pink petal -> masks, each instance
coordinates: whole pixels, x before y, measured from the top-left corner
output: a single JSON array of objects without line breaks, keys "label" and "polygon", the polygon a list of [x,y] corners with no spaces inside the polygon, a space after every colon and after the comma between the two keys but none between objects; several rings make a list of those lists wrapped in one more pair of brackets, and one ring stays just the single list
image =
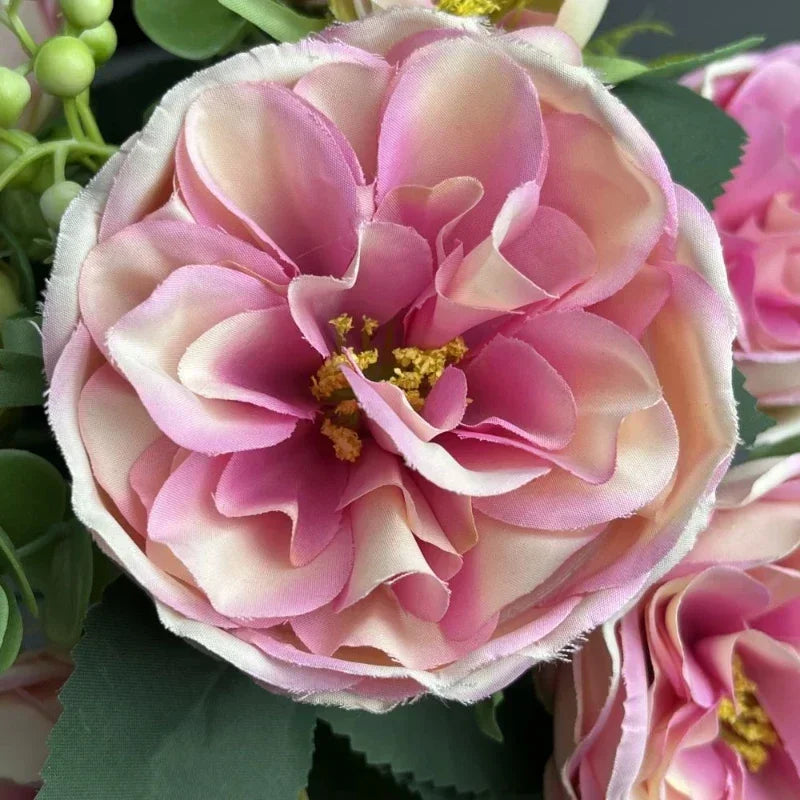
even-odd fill
[{"label": "pink petal", "polygon": [[355,554],[352,572],[347,586],[333,608],[338,611],[350,606],[368,595],[381,585],[390,585],[406,611],[424,620],[434,622],[440,620],[447,609],[450,592],[445,583],[437,577],[425,559],[407,522],[402,493],[392,487],[380,487],[349,504],[349,513],[353,534]]},{"label": "pink petal", "polygon": [[562,449],[569,441],[575,429],[576,419],[575,403],[568,385],[546,360],[525,342],[497,335],[465,368],[468,384],[468,393],[471,400],[464,421],[469,426],[497,425],[532,443],[548,449]]},{"label": "pink petal", "polygon": [[197,395],[211,399],[242,401],[280,413],[310,419],[315,415],[318,407],[310,392],[310,380],[321,364],[320,356],[301,336],[290,316],[288,306],[282,305],[262,310],[248,311],[225,319],[207,331],[188,346],[178,365],[178,375],[182,384]]},{"label": "pink petal", "polygon": [[357,329],[363,316],[374,318],[382,324],[392,319],[419,294],[431,279],[431,253],[425,241],[412,229],[391,223],[374,222],[361,227],[358,252],[349,269],[341,278],[317,276],[301,276],[293,280],[289,288],[289,303],[294,321],[308,342],[322,355],[327,356],[336,338],[328,321],[343,313],[351,315]]},{"label": "pink petal", "polygon": [[143,303],[123,317],[108,334],[108,347],[120,369],[135,387],[144,405],[159,428],[178,444],[191,450],[218,453],[270,446],[288,437],[296,424],[296,419],[247,404],[198,397],[178,381],[178,364],[187,347],[199,336],[220,321],[241,311],[269,308],[275,306],[276,298],[257,278],[218,267],[196,266],[177,269]]},{"label": "pink petal", "polygon": [[646,505],[662,491],[672,478],[678,458],[678,433],[668,406],[662,401],[655,405],[627,416],[620,427],[616,468],[611,478],[601,485],[590,484],[562,470],[555,470],[518,490],[494,497],[480,497],[475,500],[475,507],[497,520],[526,527],[553,530],[575,529],[627,516]]},{"label": "pink petal", "polygon": [[[386,106],[379,142],[377,192],[378,203],[394,187],[405,185],[435,186],[447,178],[472,175],[485,188],[481,204],[458,226],[458,233],[467,251],[486,237],[509,192],[526,181],[536,180],[544,170],[547,149],[536,91],[529,76],[509,58],[484,44],[468,38],[455,38],[415,52],[401,65]],[[481,115],[475,115],[476,103],[480,103]]]},{"label": "pink petal", "polygon": [[[215,609],[221,613],[239,618],[277,618],[302,614],[328,603],[338,594],[348,578],[352,561],[352,540],[347,527],[342,527],[330,544],[317,558],[304,567],[293,566],[289,559],[288,523],[278,515],[270,514],[241,518],[224,517],[214,506],[213,496],[227,462],[225,458],[211,458],[193,453],[168,479],[158,496],[151,511],[148,534],[152,540],[168,545],[186,566]],[[236,574],[236,581],[228,580],[222,570],[227,574]]]},{"label": "pink petal", "polygon": [[452,430],[460,424],[467,408],[467,378],[462,370],[449,365],[426,397],[422,413],[423,419],[433,427],[441,431]]},{"label": "pink petal", "polygon": [[183,148],[179,148],[177,163],[178,182],[189,209],[198,221],[211,227],[230,228],[237,236],[245,229],[253,241],[263,243],[307,273],[342,275],[354,254],[359,217],[357,186],[363,183],[358,162],[347,140],[322,114],[285,87],[270,82],[233,84],[206,89],[192,104],[186,116]]},{"label": "pink petal", "polygon": [[[640,268],[663,234],[667,220],[668,200],[660,183],[625,157],[611,133],[584,115],[553,113],[546,116],[545,121],[551,151],[548,169],[542,188],[541,202],[565,214],[587,235],[596,252],[597,270],[594,276],[570,296],[570,303],[583,305],[609,297],[627,283]],[[602,196],[602,203],[595,202]]]},{"label": "pink petal", "polygon": [[129,482],[130,473],[137,460],[159,437],[158,429],[132,388],[110,365],[105,364],[92,375],[81,392],[78,412],[82,438],[92,465],[92,470],[97,480],[123,515],[139,534],[145,531],[147,522],[145,510]]},{"label": "pink petal", "polygon": [[305,74],[294,86],[294,92],[324,114],[348,140],[359,161],[368,182],[374,177],[377,159],[377,146],[382,106],[386,92],[394,71],[388,64],[377,59],[369,64],[335,63],[322,65]]},{"label": "pink petal", "polygon": [[272,447],[233,455],[221,476],[215,495],[216,509],[226,517],[248,517],[274,512],[285,514],[291,521],[290,563],[302,567],[316,558],[341,528],[341,515],[337,508],[347,477],[347,466],[335,457],[330,442],[322,437],[315,424],[301,423],[290,438]]},{"label": "pink petal", "polygon": [[377,391],[375,385],[351,369],[344,367],[343,371],[360,405],[372,423],[380,429],[403,457],[409,467],[431,482],[443,489],[476,496],[484,496],[506,492],[523,485],[544,471],[539,463],[475,470],[465,468],[454,459],[444,447],[433,442],[425,442],[413,433],[393,408],[389,406]]},{"label": "pink petal", "polygon": [[99,348],[106,353],[106,335],[109,328],[128,312],[143,302],[164,279],[178,268],[191,264],[214,264],[227,265],[253,274],[278,285],[288,283],[288,279],[276,262],[270,256],[220,231],[181,222],[148,221],[128,227],[118,234],[96,246],[89,254],[82,266],[79,285],[81,315]]}]

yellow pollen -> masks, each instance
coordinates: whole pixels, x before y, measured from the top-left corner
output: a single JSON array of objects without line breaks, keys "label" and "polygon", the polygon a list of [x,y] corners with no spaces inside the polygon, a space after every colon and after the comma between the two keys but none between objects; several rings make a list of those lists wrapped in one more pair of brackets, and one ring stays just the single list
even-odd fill
[{"label": "yellow pollen", "polygon": [[457,337],[442,347],[428,350],[412,347],[397,348],[393,350],[393,355],[399,367],[394,370],[394,375],[390,378],[390,382],[405,390],[419,389],[426,380],[429,388],[433,387],[449,364],[457,363],[462,360],[467,351],[466,345],[461,337]]},{"label": "yellow pollen", "polygon": [[348,333],[353,329],[353,320],[351,316],[346,314],[342,314],[333,319],[329,320],[329,324],[333,327],[337,334],[337,336],[340,346],[342,346]]},{"label": "yellow pollen", "polygon": [[376,319],[364,316],[362,318],[362,331],[368,339],[372,337],[378,328],[380,323]]},{"label": "yellow pollen", "polygon": [[493,0],[441,0],[438,4],[439,9],[444,12],[460,16],[488,16],[501,10],[502,6]]},{"label": "yellow pollen", "polygon": [[329,418],[325,418],[322,423],[320,431],[323,435],[330,439],[333,444],[335,454],[338,459],[354,463],[360,457],[362,446],[362,442],[357,432],[350,428],[334,424]]},{"label": "yellow pollen", "polygon": [[349,416],[357,414],[359,409],[358,402],[354,399],[349,399],[339,402],[335,409],[335,414],[338,416]]},{"label": "yellow pollen", "polygon": [[778,735],[764,710],[759,703],[756,695],[757,685],[744,674],[741,659],[735,655],[733,663],[734,691],[734,700],[723,698],[718,707],[718,717],[720,721],[720,734],[723,741],[741,756],[747,769],[752,773],[758,772],[765,764],[769,757],[769,748],[778,743]]}]

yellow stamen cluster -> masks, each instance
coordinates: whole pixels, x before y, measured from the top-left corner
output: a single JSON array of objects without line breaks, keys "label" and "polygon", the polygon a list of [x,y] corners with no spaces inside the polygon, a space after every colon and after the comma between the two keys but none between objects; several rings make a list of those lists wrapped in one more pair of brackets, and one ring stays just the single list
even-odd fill
[{"label": "yellow stamen cluster", "polygon": [[448,13],[460,16],[488,16],[501,10],[501,5],[493,0],[440,0],[438,5],[440,10]]},{"label": "yellow stamen cluster", "polygon": [[462,337],[457,337],[442,347],[428,350],[415,347],[396,348],[392,351],[395,360],[398,365],[389,381],[403,390],[412,406],[418,411],[424,406],[424,395],[439,379],[447,366],[461,361],[468,350]]},{"label": "yellow stamen cluster", "polygon": [[723,698],[718,707],[718,717],[721,723],[719,732],[724,742],[739,754],[750,773],[756,773],[763,767],[769,758],[769,748],[778,742],[778,735],[764,710],[759,703],[756,695],[757,685],[744,674],[741,660],[737,655],[733,663],[734,691],[734,700]]},{"label": "yellow stamen cluster", "polygon": [[[340,351],[326,358],[311,380],[310,390],[315,399],[327,408],[320,432],[332,441],[337,458],[354,463],[361,454],[362,442],[358,432],[360,425],[360,409],[341,367],[355,363],[364,372],[379,361],[378,349],[370,346],[372,338],[379,326],[379,321],[368,317],[362,317],[362,349],[358,351],[346,346],[347,338],[355,326],[351,315],[343,314],[329,321],[336,333]],[[447,366],[461,361],[467,352],[467,347],[462,338],[458,337],[442,347],[428,350],[415,347],[395,348],[392,353],[396,366],[388,380],[403,391],[414,409],[419,411],[423,408],[426,395],[439,379]]]}]

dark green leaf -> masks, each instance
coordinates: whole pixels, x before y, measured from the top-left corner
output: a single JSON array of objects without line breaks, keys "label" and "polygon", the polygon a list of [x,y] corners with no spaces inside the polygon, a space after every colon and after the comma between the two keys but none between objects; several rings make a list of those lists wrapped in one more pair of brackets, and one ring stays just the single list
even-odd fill
[{"label": "dark green leaf", "polygon": [[[19,211],[19,205],[24,205],[26,210],[30,209],[29,200],[33,194],[24,190],[12,190],[6,189],[0,195],[0,216],[5,224],[0,224],[0,235],[10,253],[8,262],[15,276],[21,301],[23,305],[27,307],[30,312],[34,311],[37,294],[35,279],[27,253],[17,234],[12,231],[11,226],[17,217],[23,216],[22,226],[30,226],[29,217],[15,213]],[[37,201],[36,211],[41,218]],[[18,201],[21,196],[24,201]],[[37,233],[42,232],[36,229]]]},{"label": "dark green leaf", "polygon": [[79,521],[73,519],[67,522],[58,523],[53,528],[64,532],[53,548],[49,577],[44,592],[45,596],[42,617],[43,630],[48,640],[61,647],[71,647],[79,639],[88,607],[92,585],[93,567],[92,543],[89,534]]},{"label": "dark green leaf", "polygon": [[497,710],[504,698],[503,691],[495,693],[490,697],[480,702],[475,705],[475,713],[478,726],[483,733],[495,741],[503,743],[503,734],[497,719]]},{"label": "dark green leaf", "polygon": [[731,57],[759,46],[764,42],[765,36],[752,36],[702,54],[690,55],[669,56],[652,62],[648,73],[648,77],[667,78],[676,78],[714,62]]},{"label": "dark green leaf", "polygon": [[738,165],[745,140],[745,133],[732,118],[688,88],[666,80],[644,76],[622,83],[613,90],[614,94],[631,109],[658,145],[670,169],[673,179],[696,194],[708,208],[712,207],[714,199],[721,193],[723,184],[730,178],[731,170]]},{"label": "dark green leaf", "polygon": [[35,406],[43,404],[43,400],[45,388],[42,358],[38,356],[4,350],[0,350],[0,407],[6,408]]},{"label": "dark green leaf", "polygon": [[103,602],[89,611],[85,635],[73,652],[75,670],[61,694],[63,712],[49,739],[50,754],[43,772],[45,785],[38,800],[109,800],[162,800],[179,797],[194,800],[295,800],[306,783],[311,760],[315,709],[268,692],[232,667],[209,658],[164,630],[156,619],[151,603],[127,581],[119,580],[107,590]]},{"label": "dark green leaf", "polygon": [[49,462],[38,456],[22,450],[5,449],[0,451],[0,525],[7,533],[17,548],[26,544],[63,519],[66,506],[67,494],[66,486],[60,474]]},{"label": "dark green leaf", "polygon": [[42,358],[41,317],[16,316],[5,320],[0,331],[3,350]]},{"label": "dark green leaf", "polygon": [[246,24],[244,20],[223,7],[215,0],[134,0],[133,9],[137,22],[147,35],[162,48],[180,57],[192,60],[203,60],[214,56],[228,49],[241,34]]},{"label": "dark green leaf", "polygon": [[114,562],[100,551],[96,544],[93,544],[93,576],[90,600],[91,604],[99,602],[102,598],[104,591],[112,582],[118,578],[120,574],[120,570]]},{"label": "dark green leaf", "polygon": [[608,84],[618,84],[648,72],[648,68],[646,64],[635,60],[613,56],[584,54],[584,64],[595,72],[601,81]]},{"label": "dark green leaf", "polygon": [[219,0],[219,3],[255,25],[270,36],[280,42],[296,42],[311,33],[322,30],[329,23],[325,19],[305,16],[277,0]]},{"label": "dark green leaf", "polygon": [[783,457],[800,453],[800,434],[792,437],[770,444],[752,448],[747,454],[747,459],[752,460],[770,457]]},{"label": "dark green leaf", "polygon": [[481,732],[475,721],[473,708],[454,704],[449,706],[430,697],[413,704],[401,707],[382,715],[333,709],[322,709],[318,715],[329,723],[337,734],[347,736],[353,749],[364,754],[367,762],[374,765],[388,765],[396,776],[411,775],[416,783],[429,783],[438,789],[452,788],[461,793],[492,791],[497,792],[508,791],[514,778],[509,772],[504,749]]},{"label": "dark green leaf", "polygon": [[0,583],[0,673],[4,672],[13,664],[21,647],[23,632],[22,620],[14,594],[4,584]]},{"label": "dark green leaf", "polygon": [[8,571],[5,567],[6,563],[11,571],[25,603],[30,611],[34,616],[38,615],[38,606],[24,569],[18,557],[13,543],[5,531],[0,526],[0,574]]},{"label": "dark green leaf", "polygon": [[758,435],[774,425],[775,421],[759,410],[756,399],[745,389],[745,377],[738,368],[734,368],[733,380],[734,394],[737,405],[739,421],[739,437],[740,443],[734,456],[733,464],[740,463],[748,458],[753,445]]}]

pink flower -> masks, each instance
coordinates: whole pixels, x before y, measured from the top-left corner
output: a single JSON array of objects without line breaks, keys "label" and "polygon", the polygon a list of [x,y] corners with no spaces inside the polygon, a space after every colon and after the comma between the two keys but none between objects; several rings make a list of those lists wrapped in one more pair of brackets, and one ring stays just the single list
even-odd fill
[{"label": "pink flower", "polygon": [[34,797],[40,782],[40,772],[47,754],[46,740],[61,711],[61,707],[57,696],[72,667],[69,661],[44,651],[22,653],[11,668],[0,675],[0,800],[21,800]]},{"label": "pink flower", "polygon": [[736,436],[730,381],[733,323],[714,226],[695,198],[673,185],[660,154],[635,119],[590,74],[474,21],[412,9],[339,26],[322,39],[244,53],[195,76],[168,94],[141,135],[111,162],[65,217],[45,308],[44,343],[51,381],[49,417],[73,475],[75,511],[107,550],[156,598],[163,623],[271,686],[305,699],[381,709],[424,692],[468,702],[488,694],[611,615],[686,551],[704,522]]},{"label": "pink flower", "polygon": [[[58,33],[58,0],[23,0],[20,7],[20,17],[37,45]],[[17,127],[34,133],[48,118],[55,108],[56,98],[42,93],[32,76],[28,78],[32,92],[31,99],[18,123]],[[0,25],[0,66],[14,69],[29,60],[29,56],[24,52],[17,38],[7,27]]]},{"label": "pink flower", "polygon": [[616,624],[610,623],[595,631],[570,664],[559,667],[555,676],[555,751],[546,778],[546,799],[619,800],[630,798],[735,798],[742,800],[800,798],[800,461],[797,455],[751,462],[732,469],[721,485],[717,512],[689,557]]},{"label": "pink flower", "polygon": [[800,407],[800,182],[800,45],[789,45],[766,54],[745,56],[716,64],[689,80],[744,126],[749,138],[744,159],[716,206],[714,215],[722,236],[732,289],[741,315],[736,358],[747,379],[747,388],[767,407]]}]

